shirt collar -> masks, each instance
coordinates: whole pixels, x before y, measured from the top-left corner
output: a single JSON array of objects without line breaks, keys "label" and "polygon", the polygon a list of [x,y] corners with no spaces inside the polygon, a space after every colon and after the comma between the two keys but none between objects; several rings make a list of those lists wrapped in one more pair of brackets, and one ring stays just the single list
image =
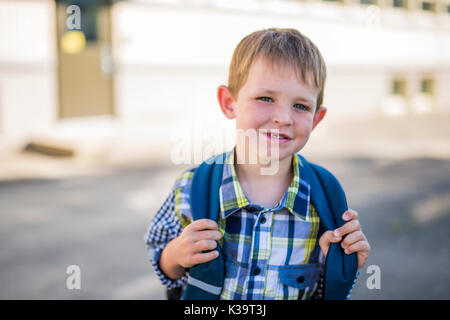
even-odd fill
[{"label": "shirt collar", "polygon": [[[237,177],[234,164],[235,154],[235,148],[226,154],[223,170],[222,182],[219,191],[220,195],[220,207],[222,215],[224,219],[243,208],[248,207],[259,207],[251,203],[245,195]],[[301,173],[303,165],[300,158],[295,153],[292,162],[294,173],[292,181],[282,199],[272,210],[274,211],[279,209],[286,208],[293,214],[304,220],[308,214],[310,197],[310,186],[308,182],[301,177],[305,177]]]}]

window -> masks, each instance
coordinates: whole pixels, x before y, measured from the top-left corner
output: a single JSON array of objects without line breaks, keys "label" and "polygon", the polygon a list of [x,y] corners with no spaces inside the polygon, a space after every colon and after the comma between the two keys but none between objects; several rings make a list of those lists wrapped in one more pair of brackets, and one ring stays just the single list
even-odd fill
[{"label": "window", "polygon": [[436,7],[434,1],[423,1],[421,7],[423,11],[430,12],[434,12]]},{"label": "window", "polygon": [[84,35],[86,40],[94,42],[98,40],[98,15],[101,5],[108,4],[108,1],[104,0],[91,1],[83,0],[57,0],[58,2],[62,2],[68,6],[72,4],[76,5],[80,8],[81,16],[81,31]]},{"label": "window", "polygon": [[85,3],[81,3],[80,7],[82,12],[81,21],[81,29],[85,34],[87,41],[97,41],[98,37],[97,22],[98,17],[99,5],[95,2],[89,2]]},{"label": "window", "polygon": [[434,80],[430,78],[423,78],[421,81],[421,93],[427,94],[429,95],[433,95],[434,91]]},{"label": "window", "polygon": [[367,5],[376,5],[376,2],[378,1],[374,0],[360,0],[360,4]]},{"label": "window", "polygon": [[406,80],[397,78],[397,79],[392,80],[391,87],[391,94],[396,95],[405,96],[406,94]]},{"label": "window", "polygon": [[398,8],[406,8],[407,2],[406,0],[393,0],[393,7]]}]

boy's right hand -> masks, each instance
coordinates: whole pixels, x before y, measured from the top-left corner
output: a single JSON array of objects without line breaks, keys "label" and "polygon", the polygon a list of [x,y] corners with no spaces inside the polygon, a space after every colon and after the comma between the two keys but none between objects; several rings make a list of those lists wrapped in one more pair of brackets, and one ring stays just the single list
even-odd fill
[{"label": "boy's right hand", "polygon": [[217,246],[217,240],[221,240],[222,236],[215,221],[207,219],[200,219],[194,221],[185,227],[181,235],[169,242],[169,243],[163,251],[161,257],[160,266],[163,270],[170,278],[175,279],[181,277],[186,269],[198,264],[208,262],[218,257],[218,251],[214,250]]},{"label": "boy's right hand", "polygon": [[[178,237],[175,245],[174,246],[174,257],[180,266],[185,268],[189,268],[195,265],[207,262],[215,259],[218,255],[218,251],[212,249],[215,249],[217,245],[216,241],[221,239],[222,235],[218,228],[218,225],[215,221],[207,219],[201,219],[192,222],[183,230],[182,234]],[[210,251],[205,253],[204,251]]]}]

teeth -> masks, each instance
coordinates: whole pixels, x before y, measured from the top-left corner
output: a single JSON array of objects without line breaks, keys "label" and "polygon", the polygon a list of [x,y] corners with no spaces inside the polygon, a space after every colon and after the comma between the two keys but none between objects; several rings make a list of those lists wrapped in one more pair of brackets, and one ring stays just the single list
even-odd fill
[{"label": "teeth", "polygon": [[270,134],[271,137],[280,138],[284,138],[280,136],[275,134]]}]

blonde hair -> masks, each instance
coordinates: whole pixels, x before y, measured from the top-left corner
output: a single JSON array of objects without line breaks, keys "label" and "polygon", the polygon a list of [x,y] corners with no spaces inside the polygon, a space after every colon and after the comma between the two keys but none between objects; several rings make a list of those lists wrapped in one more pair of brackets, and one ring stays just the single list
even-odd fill
[{"label": "blonde hair", "polygon": [[228,86],[234,98],[237,99],[240,88],[244,85],[247,79],[250,68],[255,60],[262,57],[273,63],[284,63],[294,68],[298,79],[304,82],[308,82],[307,76],[311,75],[315,86],[320,90],[317,99],[316,111],[322,105],[326,75],[326,67],[325,62],[317,47],[310,39],[303,35],[298,30],[287,28],[270,28],[263,30],[259,30],[248,35],[241,40],[234,51],[229,70]]}]

